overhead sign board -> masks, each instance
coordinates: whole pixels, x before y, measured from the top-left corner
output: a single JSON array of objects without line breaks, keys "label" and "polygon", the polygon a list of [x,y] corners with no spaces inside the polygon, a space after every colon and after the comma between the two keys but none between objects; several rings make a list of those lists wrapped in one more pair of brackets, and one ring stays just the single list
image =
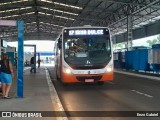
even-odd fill
[{"label": "overhead sign board", "polygon": [[0,20],[0,26],[17,26],[17,22],[14,20]]}]

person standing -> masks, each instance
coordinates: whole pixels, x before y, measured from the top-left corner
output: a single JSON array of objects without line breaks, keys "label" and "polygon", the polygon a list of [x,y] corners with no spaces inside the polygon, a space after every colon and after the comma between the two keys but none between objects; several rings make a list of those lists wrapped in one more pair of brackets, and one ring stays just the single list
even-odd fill
[{"label": "person standing", "polygon": [[30,63],[31,67],[30,72],[32,72],[32,70],[35,70],[35,66],[34,62],[35,64],[34,57],[31,57]]},{"label": "person standing", "polygon": [[9,58],[7,54],[5,52],[2,56],[1,65],[1,76],[2,90],[3,98],[9,99],[10,98],[9,95],[10,90],[12,82],[12,80],[14,77],[13,67],[11,61],[10,63]]},{"label": "person standing", "polygon": [[37,62],[38,64],[38,68],[40,68],[40,64],[41,60],[39,58]]}]

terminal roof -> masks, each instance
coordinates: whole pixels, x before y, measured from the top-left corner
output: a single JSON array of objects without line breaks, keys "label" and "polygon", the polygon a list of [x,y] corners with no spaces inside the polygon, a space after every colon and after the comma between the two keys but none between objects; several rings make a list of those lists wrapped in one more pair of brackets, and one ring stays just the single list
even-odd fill
[{"label": "terminal roof", "polygon": [[[132,22],[133,30],[146,24],[149,24],[156,21],[160,19],[159,14],[160,16],[160,0],[0,0],[0,19],[5,20],[23,20],[25,24],[24,39],[27,40],[35,39],[38,40],[54,40],[58,35],[63,27],[90,25],[95,26],[102,26],[109,27],[113,36],[118,33],[127,31],[127,16],[132,16]],[[0,37],[2,38],[4,37],[8,39],[8,41],[17,41],[17,27],[0,27]]]}]

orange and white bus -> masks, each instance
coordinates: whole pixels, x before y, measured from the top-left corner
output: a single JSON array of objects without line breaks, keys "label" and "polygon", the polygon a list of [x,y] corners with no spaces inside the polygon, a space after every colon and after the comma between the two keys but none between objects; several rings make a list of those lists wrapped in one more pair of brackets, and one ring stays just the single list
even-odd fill
[{"label": "orange and white bus", "polygon": [[71,27],[63,28],[62,32],[61,33],[57,39],[55,43],[55,66],[56,74],[57,78],[61,80],[63,84],[67,83],[80,82],[95,82],[101,85],[106,81],[112,81],[113,79],[113,59],[112,48],[109,29],[105,27],[98,27],[85,26],[81,27]]}]

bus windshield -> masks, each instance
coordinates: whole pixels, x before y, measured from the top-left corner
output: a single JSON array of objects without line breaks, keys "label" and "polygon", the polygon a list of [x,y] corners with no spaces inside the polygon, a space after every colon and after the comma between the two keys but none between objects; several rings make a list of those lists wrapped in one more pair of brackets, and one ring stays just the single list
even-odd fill
[{"label": "bus windshield", "polygon": [[110,40],[109,36],[104,35],[102,36],[89,36],[73,37],[69,37],[69,36],[64,38],[63,44],[64,54],[64,58],[67,63],[70,63],[75,65],[79,65],[92,64],[92,65],[97,64],[107,64],[107,63],[111,58],[111,47]]}]

